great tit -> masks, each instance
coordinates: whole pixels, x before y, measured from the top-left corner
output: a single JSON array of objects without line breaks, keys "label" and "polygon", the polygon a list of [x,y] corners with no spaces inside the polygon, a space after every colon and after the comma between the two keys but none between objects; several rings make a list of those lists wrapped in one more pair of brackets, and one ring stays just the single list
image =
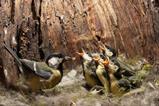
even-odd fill
[{"label": "great tit", "polygon": [[87,85],[92,88],[93,87],[97,85],[102,86],[102,85],[96,73],[96,70],[97,66],[95,62],[96,61],[93,61],[92,57],[87,54],[83,49],[81,53],[77,52],[78,55],[82,58],[83,72],[84,77]]},{"label": "great tit", "polygon": [[19,58],[13,50],[4,44],[5,49],[13,56],[17,63],[20,70],[23,75],[22,77],[25,77],[25,81],[24,84],[29,87],[29,88],[31,91],[35,91],[40,90],[53,88],[55,86],[60,82],[63,76],[63,63],[67,60],[72,59],[71,57],[62,55],[61,53],[57,53],[51,54],[51,55],[47,57],[45,62],[37,62],[32,60],[24,59]]}]

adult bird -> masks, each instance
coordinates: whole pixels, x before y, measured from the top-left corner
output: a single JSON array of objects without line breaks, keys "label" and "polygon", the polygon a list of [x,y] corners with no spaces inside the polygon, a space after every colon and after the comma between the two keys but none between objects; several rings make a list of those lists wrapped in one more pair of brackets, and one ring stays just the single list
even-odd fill
[{"label": "adult bird", "polygon": [[[23,82],[22,83],[27,86],[29,90],[34,91],[42,90],[45,89],[49,89],[55,87],[61,80],[63,76],[63,63],[68,60],[72,58],[71,57],[62,55],[61,53],[56,53],[52,54],[47,57],[45,62],[39,62],[31,60],[26,59],[22,59],[17,56],[15,52],[4,43],[4,48],[13,56],[16,61],[17,64],[23,76],[21,77],[25,77],[25,81]],[[20,86],[19,84],[18,86]]]},{"label": "adult bird", "polygon": [[77,52],[77,53],[82,59],[83,73],[83,75],[85,79],[87,85],[92,88],[93,87],[98,86],[102,86],[102,85],[96,73],[96,70],[97,66],[95,62],[92,58],[92,57],[87,54],[83,49],[82,52]]}]

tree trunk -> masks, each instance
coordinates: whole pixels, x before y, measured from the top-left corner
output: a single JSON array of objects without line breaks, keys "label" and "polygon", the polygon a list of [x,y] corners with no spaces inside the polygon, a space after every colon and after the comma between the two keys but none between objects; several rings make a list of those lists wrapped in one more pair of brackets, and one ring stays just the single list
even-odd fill
[{"label": "tree trunk", "polygon": [[[159,4],[158,0],[0,0],[0,29],[1,45],[4,40],[12,49],[13,49],[17,52],[18,56],[22,58],[32,59],[39,61],[43,60],[45,56],[52,52],[60,52],[72,56],[76,56],[75,52],[80,50],[82,47],[88,51],[98,51],[98,47],[101,43],[105,44],[110,45],[116,49],[120,53],[125,53],[129,57],[140,55],[145,57],[152,62],[158,60],[159,54],[159,33],[158,29],[159,25]],[[8,84],[14,84],[18,78],[17,68],[12,57],[3,49],[1,49],[0,74],[3,73]],[[42,44],[46,49],[38,49]],[[71,62],[74,66],[79,62]]]}]

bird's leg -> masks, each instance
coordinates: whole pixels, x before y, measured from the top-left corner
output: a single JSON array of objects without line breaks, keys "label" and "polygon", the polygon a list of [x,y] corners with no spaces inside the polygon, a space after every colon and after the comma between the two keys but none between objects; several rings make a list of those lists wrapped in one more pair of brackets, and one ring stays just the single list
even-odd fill
[{"label": "bird's leg", "polygon": [[104,76],[104,79],[102,75],[100,79],[104,87],[100,86],[97,85],[92,88],[92,89],[95,88],[99,89],[100,92],[102,90],[107,96],[110,91],[109,87],[110,85],[107,79],[106,80]]},{"label": "bird's leg", "polygon": [[90,93],[93,94],[103,94],[104,87],[96,85],[95,86],[91,88]]},{"label": "bird's leg", "polygon": [[96,90],[95,89],[99,91],[99,92],[105,88],[103,87],[98,85],[94,85],[96,86],[92,87],[90,91]]}]

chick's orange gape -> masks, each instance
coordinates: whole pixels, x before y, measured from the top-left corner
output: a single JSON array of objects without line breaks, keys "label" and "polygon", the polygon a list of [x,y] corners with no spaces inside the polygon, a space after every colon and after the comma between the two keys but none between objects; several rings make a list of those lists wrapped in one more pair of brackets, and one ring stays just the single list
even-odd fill
[{"label": "chick's orange gape", "polygon": [[95,56],[94,55],[93,60],[98,62],[100,59],[99,57]]},{"label": "chick's orange gape", "polygon": [[109,64],[109,61],[108,60],[104,60],[102,63],[106,66],[110,65]]},{"label": "chick's orange gape", "polygon": [[109,62],[108,60],[105,60],[101,63],[106,67],[104,68],[108,68]]},{"label": "chick's orange gape", "polygon": [[76,52],[79,56],[83,56],[84,55],[83,51],[82,53],[78,52]]}]

